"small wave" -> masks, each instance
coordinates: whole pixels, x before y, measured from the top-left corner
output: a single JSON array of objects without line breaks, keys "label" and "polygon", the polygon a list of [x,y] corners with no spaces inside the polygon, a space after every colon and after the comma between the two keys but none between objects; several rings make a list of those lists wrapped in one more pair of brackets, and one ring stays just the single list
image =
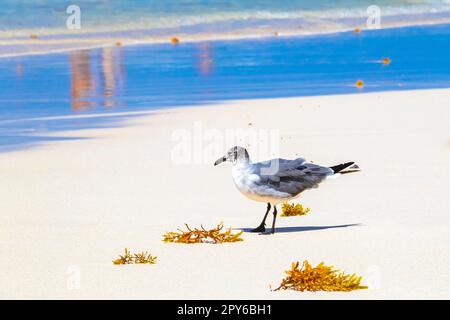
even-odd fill
[{"label": "small wave", "polygon": [[[6,26],[4,22],[0,23],[0,57],[9,57],[30,54],[39,54],[91,48],[118,44],[123,45],[166,42],[173,36],[181,36],[183,41],[222,40],[272,36],[275,34],[284,36],[293,35],[305,35],[340,32],[365,27],[367,19],[367,7],[372,1],[342,1],[339,7],[332,1],[279,1],[277,5],[263,0],[234,2],[232,9],[225,10],[222,2],[213,1],[211,7],[201,7],[197,2],[186,0],[186,13],[177,1],[155,2],[164,8],[153,11],[151,5],[136,7],[118,12],[120,8],[115,8],[117,12],[112,11],[93,13],[83,22],[81,30],[68,30],[64,23],[65,11],[60,7],[55,11],[60,23],[50,23],[46,26],[14,27],[11,23]],[[450,23],[450,0],[446,0],[406,1],[373,1],[379,4],[381,11],[381,27],[385,28],[390,27],[429,24]],[[30,35],[37,35],[39,39],[30,39]],[[38,16],[35,20],[46,20]],[[80,1],[87,6],[90,2]],[[270,8],[262,10],[263,5]],[[6,0],[7,5],[11,0]]]}]

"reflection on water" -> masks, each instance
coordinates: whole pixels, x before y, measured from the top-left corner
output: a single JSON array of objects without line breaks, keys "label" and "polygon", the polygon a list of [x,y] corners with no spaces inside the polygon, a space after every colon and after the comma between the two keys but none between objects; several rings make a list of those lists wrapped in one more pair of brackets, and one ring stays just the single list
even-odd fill
[{"label": "reflection on water", "polygon": [[91,68],[92,51],[86,51],[81,51],[71,52],[69,56],[71,75],[71,87],[72,109],[77,110],[85,110],[92,107],[92,103],[88,99],[93,96],[93,92],[95,88],[95,83]]},{"label": "reflection on water", "polygon": [[102,49],[99,55],[95,50],[87,50],[71,52],[69,56],[70,67],[71,93],[71,106],[73,110],[82,111],[93,109],[97,105],[102,105],[106,107],[113,107],[117,106],[117,100],[120,95],[124,87],[125,77],[122,48],[116,48],[108,47]]},{"label": "reflection on water", "polygon": [[[274,38],[239,41],[220,41],[200,43],[183,43],[178,46],[169,44],[105,48],[67,53],[0,59],[0,153],[3,145],[15,146],[47,141],[48,133],[62,131],[115,125],[128,116],[122,113],[158,108],[204,104],[227,100],[366,92],[388,90],[424,89],[450,86],[450,29],[448,25],[440,26],[388,29],[369,31],[357,36],[352,32],[335,35],[294,38]],[[393,62],[388,66],[383,66],[380,62],[381,57],[389,57]],[[358,89],[353,85],[357,79],[364,79],[364,89]],[[85,111],[89,117],[80,117]]]},{"label": "reflection on water", "polygon": [[214,60],[213,59],[213,54],[212,50],[211,45],[210,43],[200,43],[198,46],[199,53],[198,56],[198,69],[201,75],[208,75],[212,73]]},{"label": "reflection on water", "polygon": [[123,52],[122,48],[110,48],[103,48],[101,54],[103,82],[103,91],[104,101],[103,105],[106,107],[115,107],[117,98],[120,94],[123,88],[124,83],[125,79],[125,75],[123,61]]},{"label": "reflection on water", "polygon": [[17,63],[16,66],[16,76],[17,80],[19,80],[23,77],[24,73],[24,67],[22,63]]}]

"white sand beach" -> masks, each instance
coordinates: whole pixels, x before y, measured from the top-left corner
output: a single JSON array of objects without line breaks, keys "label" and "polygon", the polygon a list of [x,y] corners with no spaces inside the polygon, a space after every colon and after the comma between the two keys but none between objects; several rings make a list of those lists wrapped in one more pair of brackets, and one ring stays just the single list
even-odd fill
[{"label": "white sand beach", "polygon": [[[122,127],[65,132],[57,134],[83,139],[54,142],[32,148],[0,154],[0,192],[2,199],[0,222],[0,249],[3,264],[0,276],[0,298],[79,299],[83,298],[198,299],[450,299],[450,211],[449,207],[450,155],[450,89],[329,96],[233,101],[218,105],[162,110],[152,115],[133,118]],[[186,165],[173,162],[173,133],[184,129],[193,133],[200,124],[202,132],[223,132],[249,128],[263,132],[279,131],[279,154],[256,152],[254,145],[247,146],[253,161],[274,157],[293,158],[301,156],[316,163],[329,166],[355,160],[363,171],[325,182],[317,189],[305,192],[297,201],[312,209],[307,216],[277,219],[278,232],[272,236],[244,232],[242,242],[227,244],[166,244],[161,241],[164,232],[176,230],[184,225],[212,227],[221,221],[235,229],[256,227],[264,216],[265,204],[250,201],[241,195],[233,185],[230,164],[214,167],[213,163],[194,159]],[[369,289],[343,293],[271,291],[269,286],[277,287],[292,262],[306,259],[315,264],[321,262],[363,277],[362,284],[369,285]],[[126,247],[133,251],[149,251],[158,257],[158,264],[118,266],[111,263]],[[223,152],[231,146],[224,143]],[[273,222],[269,214],[268,227]]]}]

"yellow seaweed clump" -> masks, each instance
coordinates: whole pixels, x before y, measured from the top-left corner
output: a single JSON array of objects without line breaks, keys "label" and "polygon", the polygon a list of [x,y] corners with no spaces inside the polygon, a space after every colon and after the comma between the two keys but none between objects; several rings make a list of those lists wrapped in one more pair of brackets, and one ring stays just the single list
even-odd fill
[{"label": "yellow seaweed clump", "polygon": [[275,291],[282,289],[286,290],[289,289],[297,291],[346,291],[346,292],[359,289],[367,289],[367,286],[363,286],[360,284],[362,277],[359,277],[354,274],[348,275],[341,271],[337,270],[333,270],[333,266],[325,266],[323,262],[314,267],[306,260],[303,263],[301,268],[299,268],[299,262],[293,263],[291,269],[286,271],[287,277],[283,279],[280,285]]},{"label": "yellow seaweed clump", "polygon": [[124,255],[119,255],[119,258],[113,261],[113,264],[117,265],[132,264],[156,264],[157,257],[151,255],[146,252],[137,253],[135,254],[131,254],[129,250],[126,247]]},{"label": "yellow seaweed clump", "polygon": [[299,203],[295,204],[283,203],[282,206],[282,212],[281,216],[284,217],[297,216],[301,216],[305,215],[310,212],[310,208],[306,208],[304,207],[300,204]]},{"label": "yellow seaweed clump", "polygon": [[164,235],[163,241],[167,243],[184,243],[188,244],[199,243],[216,243],[236,242],[244,240],[240,237],[244,231],[234,234],[233,235],[230,227],[227,231],[222,231],[223,227],[223,221],[216,226],[218,227],[208,230],[204,229],[202,225],[200,230],[196,228],[192,229],[186,224],[187,231],[180,230],[178,229],[179,232],[169,232]]},{"label": "yellow seaweed clump", "polygon": [[356,88],[361,89],[364,87],[364,83],[363,80],[357,80],[355,84]]},{"label": "yellow seaweed clump", "polygon": [[382,61],[383,65],[389,65],[391,63],[391,59],[387,57],[385,58],[383,58]]}]

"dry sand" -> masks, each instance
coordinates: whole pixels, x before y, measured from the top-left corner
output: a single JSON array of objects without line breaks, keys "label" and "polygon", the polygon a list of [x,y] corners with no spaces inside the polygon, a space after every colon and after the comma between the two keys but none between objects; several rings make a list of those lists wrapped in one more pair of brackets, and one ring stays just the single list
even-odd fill
[{"label": "dry sand", "polygon": [[[0,192],[1,196],[0,245],[2,264],[0,275],[0,298],[133,298],[156,299],[171,298],[232,299],[387,298],[450,298],[449,166],[450,162],[450,90],[429,90],[231,102],[212,106],[166,110],[154,115],[135,118],[123,127],[69,132],[63,135],[91,138],[51,143],[30,149],[0,154]],[[264,213],[266,205],[248,200],[233,187],[229,163],[215,168],[211,162],[180,165],[174,163],[171,153],[174,149],[173,133],[182,128],[193,133],[200,124],[203,133],[248,128],[263,132],[279,129],[279,154],[256,152],[254,145],[248,148],[255,161],[274,156],[293,158],[299,155],[320,164],[331,165],[350,160],[357,161],[363,171],[328,181],[316,189],[304,193],[299,201],[312,209],[306,217],[278,218],[278,233],[271,235],[244,233],[244,242],[219,245],[204,244],[196,245],[166,244],[160,241],[164,232],[174,230],[184,224],[212,226],[223,220],[227,226],[238,228],[257,227]],[[321,261],[363,276],[363,281],[370,289],[344,293],[271,292],[268,285],[277,286],[292,262],[305,259],[315,264]],[[126,247],[134,251],[147,250],[158,257],[158,264],[150,266],[114,266],[111,261]]]}]

